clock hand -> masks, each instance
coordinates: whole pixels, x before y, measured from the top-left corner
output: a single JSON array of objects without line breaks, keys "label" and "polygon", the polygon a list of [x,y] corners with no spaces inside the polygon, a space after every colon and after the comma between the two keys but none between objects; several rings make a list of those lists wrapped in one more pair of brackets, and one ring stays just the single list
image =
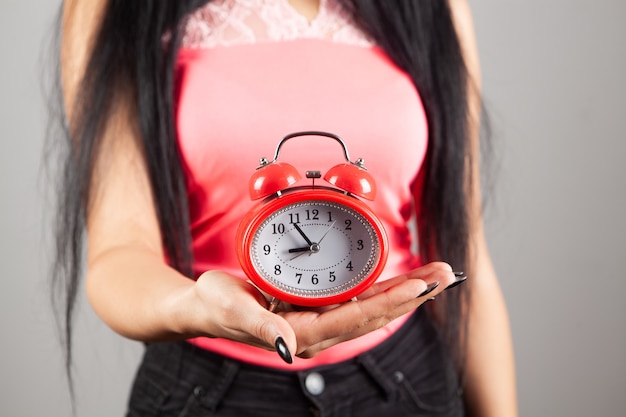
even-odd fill
[{"label": "clock hand", "polygon": [[291,253],[295,253],[300,252],[311,251],[311,247],[309,246],[305,247],[304,247],[289,249],[288,252]]},{"label": "clock hand", "polygon": [[305,235],[301,228],[299,227],[297,223],[293,223],[295,228],[298,232],[310,246],[313,245],[313,241],[312,243],[309,238]]},{"label": "clock hand", "polygon": [[[309,255],[319,252],[320,248],[319,243],[315,243],[310,241],[310,240],[298,225],[297,223],[294,223],[294,227],[298,232],[305,240],[309,245],[308,247],[295,248],[287,250],[290,253],[299,253],[290,259],[291,260],[295,259],[300,256],[309,251]],[[334,221],[325,233],[320,240],[321,241],[326,235],[330,230],[334,224]]]},{"label": "clock hand", "polygon": [[317,243],[312,243],[311,246],[307,247],[293,248],[288,250],[288,253],[307,252],[315,253],[319,252],[320,248],[319,244]]},{"label": "clock hand", "polygon": [[312,253],[308,251],[301,251],[301,252],[297,254],[288,260],[291,261],[299,257],[308,252],[309,252],[309,255]]},{"label": "clock hand", "polygon": [[[334,225],[336,221],[333,221],[332,223],[325,232],[318,242],[316,243],[311,244],[310,248],[309,249],[309,256],[313,253],[317,253],[321,249],[320,244],[325,237],[327,235]],[[295,249],[290,249],[289,251],[290,253],[303,251],[301,253],[290,259],[291,260],[292,260],[303,254],[306,250],[306,248],[299,248]]]},{"label": "clock hand", "polygon": [[318,244],[322,242],[322,241],[332,228],[334,225],[336,221],[336,220],[332,222],[332,223],[321,238],[319,239]]}]

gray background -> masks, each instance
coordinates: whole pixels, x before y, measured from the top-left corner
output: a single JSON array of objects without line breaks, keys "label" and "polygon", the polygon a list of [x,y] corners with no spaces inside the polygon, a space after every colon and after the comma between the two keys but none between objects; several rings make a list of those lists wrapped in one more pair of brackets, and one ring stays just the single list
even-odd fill
[{"label": "gray background", "polygon": [[[491,115],[498,158],[496,186],[487,215],[489,243],[509,307],[516,351],[521,416],[626,416],[626,302],[626,267],[625,176],[626,146],[626,46],[626,3],[622,0],[533,0],[519,1],[473,0],[487,105]],[[40,89],[40,49],[52,23],[57,0],[0,0],[0,202],[0,255],[2,274],[0,285],[0,385],[0,416],[69,416],[70,410],[47,294],[46,272],[46,218],[49,207],[45,197],[45,182],[40,172],[46,116]],[[79,311],[76,352],[77,415],[94,417],[122,415],[130,381],[141,350],[139,344],[122,340],[98,322],[83,299]]]}]

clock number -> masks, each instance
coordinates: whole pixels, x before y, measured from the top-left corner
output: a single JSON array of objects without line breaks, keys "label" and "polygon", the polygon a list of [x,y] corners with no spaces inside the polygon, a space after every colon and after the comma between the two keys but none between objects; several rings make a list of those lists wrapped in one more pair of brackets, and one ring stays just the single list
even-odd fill
[{"label": "clock number", "polygon": [[303,275],[302,273],[296,273],[297,283],[299,284],[301,283],[301,279]]},{"label": "clock number", "polygon": [[330,271],[329,276],[329,282],[334,282],[336,279],[335,273],[334,271]]},{"label": "clock number", "polygon": [[307,217],[307,221],[312,220],[319,220],[318,214],[319,216],[319,210],[315,209],[312,210],[306,210]]},{"label": "clock number", "polygon": [[326,212],[328,213],[328,222],[333,222],[332,212],[330,211]]},{"label": "clock number", "polygon": [[319,282],[318,276],[317,274],[313,274],[312,277],[312,284],[317,285]]},{"label": "clock number", "polygon": [[353,230],[351,229],[351,225],[352,221],[349,219],[346,219],[345,222],[346,225],[345,230]]},{"label": "clock number", "polygon": [[267,244],[263,246],[264,255],[269,255],[271,251],[271,249],[270,245],[267,245]]},{"label": "clock number", "polygon": [[282,273],[281,268],[281,266],[279,265],[275,265],[274,272],[275,275],[280,275]]},{"label": "clock number", "polygon": [[279,224],[272,224],[273,230],[273,234],[284,234],[285,232],[285,225],[281,223]]},{"label": "clock number", "polygon": [[[289,215],[291,224],[300,223],[299,217],[299,213],[290,213]],[[295,218],[295,222],[294,220]]]},{"label": "clock number", "polygon": [[347,269],[352,272],[354,269],[351,261],[346,265],[346,269]]},{"label": "clock number", "polygon": [[363,240],[358,240],[357,243],[357,250],[363,250],[364,248]]}]

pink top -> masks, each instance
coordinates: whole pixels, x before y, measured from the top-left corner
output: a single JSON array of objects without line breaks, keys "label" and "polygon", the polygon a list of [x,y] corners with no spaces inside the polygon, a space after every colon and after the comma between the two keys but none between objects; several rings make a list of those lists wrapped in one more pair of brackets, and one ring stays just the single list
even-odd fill
[{"label": "pink top", "polygon": [[[387,56],[355,29],[331,0],[323,0],[317,19],[310,23],[289,6],[286,0],[223,0],[209,4],[192,16],[177,65],[177,128],[183,160],[187,171],[195,271],[198,275],[207,270],[221,270],[246,280],[236,256],[235,234],[241,218],[255,203],[248,198],[248,181],[262,156],[271,159],[277,144],[288,133],[307,130],[320,130],[338,134],[346,143],[352,159],[363,158],[378,187],[377,199],[367,203],[381,219],[389,236],[390,254],[381,280],[393,277],[419,265],[419,257],[412,252],[412,235],[407,224],[411,217],[412,197],[410,187],[422,165],[427,143],[426,119],[419,96],[409,78],[390,61]],[[357,339],[339,344],[310,359],[295,358],[293,365],[285,364],[276,353],[224,339],[197,338],[190,341],[203,348],[250,363],[293,370],[337,362],[353,357],[383,341],[405,321],[403,317],[378,330]],[[301,137],[288,142],[281,148],[280,160],[292,164],[301,171],[326,169],[345,161],[336,141],[321,137]],[[287,31],[258,40],[234,35],[223,27],[230,23],[229,16],[256,16],[278,5],[297,22]],[[278,27],[287,21],[283,13]],[[315,24],[324,30],[314,30]]]}]

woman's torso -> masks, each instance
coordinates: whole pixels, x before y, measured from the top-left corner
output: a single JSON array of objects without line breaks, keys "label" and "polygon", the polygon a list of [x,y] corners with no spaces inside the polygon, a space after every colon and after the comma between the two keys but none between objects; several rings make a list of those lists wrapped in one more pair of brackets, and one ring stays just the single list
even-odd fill
[{"label": "woman's torso", "polygon": [[[412,236],[408,224],[412,211],[411,186],[423,161],[427,143],[426,120],[419,96],[409,78],[390,61],[387,56],[356,28],[334,0],[321,0],[318,16],[312,22],[296,12],[286,0],[220,0],[209,4],[190,16],[177,67],[177,133],[188,181],[195,273],[218,269],[245,279],[236,256],[235,233],[241,219],[255,203],[248,198],[248,181],[262,156],[271,158],[278,142],[289,133],[306,130],[319,130],[335,133],[342,137],[353,157],[363,158],[378,187],[377,199],[369,205],[381,219],[389,236],[390,255],[380,280],[393,277],[419,265],[419,257],[412,252]],[[381,342],[405,321],[401,318],[382,329],[329,349],[312,359],[299,359],[292,365],[285,365],[276,354],[228,340],[201,338],[191,341],[196,345],[243,361],[280,368],[299,369],[348,359]],[[321,137],[305,137],[289,142],[282,148],[280,158],[301,170],[324,170],[343,161],[343,155],[335,142]]]}]

